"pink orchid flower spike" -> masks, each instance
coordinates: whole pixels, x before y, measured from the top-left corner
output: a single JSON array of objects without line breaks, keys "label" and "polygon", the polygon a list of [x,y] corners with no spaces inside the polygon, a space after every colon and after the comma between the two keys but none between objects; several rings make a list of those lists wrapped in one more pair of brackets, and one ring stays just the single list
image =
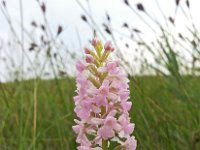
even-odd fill
[{"label": "pink orchid flower spike", "polygon": [[109,60],[110,53],[114,51],[114,49],[111,42],[109,41],[102,45],[102,42],[97,38],[95,38],[90,42],[94,49],[85,48],[85,55],[86,53],[85,61],[78,61],[76,65],[77,73],[76,81],[77,89],[77,95],[74,97],[75,107],[74,111],[77,117],[75,120],[76,125],[72,127],[77,137],[76,141],[78,144],[77,150],[108,150],[109,146],[111,146],[114,141],[118,143],[118,146],[114,150],[136,150],[137,143],[134,136],[132,135],[134,130],[135,125],[130,122],[129,111],[131,109],[132,103],[129,99],[129,81],[126,75],[121,70],[119,65],[119,61],[113,61]]}]

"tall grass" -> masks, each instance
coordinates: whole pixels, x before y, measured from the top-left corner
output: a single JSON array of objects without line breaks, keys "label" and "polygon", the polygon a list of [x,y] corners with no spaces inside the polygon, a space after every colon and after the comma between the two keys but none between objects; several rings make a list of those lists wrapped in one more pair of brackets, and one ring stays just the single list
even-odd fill
[{"label": "tall grass", "polygon": [[[0,145],[1,149],[67,149],[72,150],[76,149],[75,136],[71,128],[74,123],[73,120],[75,116],[73,112],[74,107],[72,98],[74,94],[75,86],[74,79],[72,78],[59,79],[59,87],[54,80],[45,81],[38,79],[36,81],[32,80],[15,83],[11,83],[1,84],[1,87],[6,91],[5,94],[0,93],[0,99],[8,99],[9,108],[5,105],[4,101],[0,101],[1,120],[0,129]],[[199,108],[200,104],[199,97],[199,77],[192,78],[189,76],[182,77],[185,82],[185,89],[183,89],[169,78],[158,76],[145,76],[141,77],[131,78],[130,86],[131,92],[131,99],[134,105],[131,111],[131,119],[136,123],[135,131],[135,135],[138,141],[138,149],[165,149],[169,150],[184,149],[182,150],[194,149],[198,150],[200,147],[199,141],[200,123],[200,115]],[[35,111],[35,102],[37,99],[37,111]],[[61,88],[61,93],[59,92]]]}]

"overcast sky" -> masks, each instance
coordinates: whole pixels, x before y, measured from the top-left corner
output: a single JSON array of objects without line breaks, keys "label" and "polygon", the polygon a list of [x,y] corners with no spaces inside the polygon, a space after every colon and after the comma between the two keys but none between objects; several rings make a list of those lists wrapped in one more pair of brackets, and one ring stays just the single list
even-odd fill
[{"label": "overcast sky", "polygon": [[[48,0],[44,1],[47,6],[47,16],[50,25],[52,29],[56,31],[57,24],[61,24],[65,30],[61,36],[61,37],[70,48],[77,50],[81,50],[81,46],[82,47],[88,44],[88,40],[91,39],[92,34],[91,30],[86,23],[85,23],[80,19],[80,15],[85,13],[83,11],[77,3],[76,0]],[[110,15],[112,20],[112,24],[114,28],[121,32],[126,33],[121,27],[123,22],[127,22],[133,26],[142,29],[146,34],[146,39],[151,38],[152,34],[148,27],[144,25],[138,17],[129,9],[124,5],[123,0],[89,0],[91,8],[87,5],[86,0],[79,0],[87,10],[87,11],[92,13],[96,23],[101,26],[102,22],[106,21],[105,13],[108,12]],[[42,22],[42,17],[41,12],[36,0],[22,0],[23,5],[24,23],[25,28],[29,30],[30,28],[30,22],[35,19],[38,22]],[[163,22],[162,15],[155,0],[129,0],[130,4],[134,6],[138,2],[143,3],[146,10],[154,17],[161,22]],[[19,0],[6,0],[8,10],[11,17],[16,28],[17,32],[20,32],[19,28],[20,16],[20,9]],[[174,16],[175,8],[175,0],[157,0],[162,10],[166,16]],[[5,18],[0,11],[0,39],[5,42],[10,40],[10,30]],[[190,0],[191,4],[191,10],[194,23],[200,27],[199,11],[200,1],[196,0]],[[176,24],[176,30],[180,31],[185,28],[184,23],[186,26],[186,20],[182,12],[178,9],[177,14],[178,20]],[[5,72],[5,65],[0,64],[0,68],[1,72]],[[79,33],[82,46],[79,44],[78,39],[77,33]],[[185,0],[181,0],[181,3],[185,3]],[[182,4],[184,9],[186,8],[184,4]]]},{"label": "overcast sky", "polygon": [[[81,36],[81,40],[84,44],[91,36],[91,31],[87,25],[80,19],[80,14],[84,14],[83,10],[79,6],[75,0],[46,0],[45,2],[47,6],[47,15],[51,26],[55,29],[58,24],[62,24],[65,28],[66,26],[64,36],[66,41],[72,44],[72,43],[77,44],[76,41],[77,37],[76,30],[78,30]],[[91,11],[96,22],[99,24],[106,20],[105,12],[108,12],[112,18],[112,23],[116,28],[120,28],[123,22],[126,21],[133,25],[137,27],[137,26],[141,27],[141,20],[129,9],[123,4],[123,0],[89,0],[91,7]],[[33,20],[41,21],[42,17],[41,12],[36,0],[22,0],[23,4],[24,19],[24,23],[26,28],[30,28],[30,22]],[[130,0],[130,4],[134,5],[138,2],[143,2],[145,9],[157,18],[162,18],[159,10],[156,4],[155,0]],[[20,22],[19,0],[6,0],[7,5],[10,15],[14,20],[13,22]],[[173,16],[175,9],[175,0],[157,0],[162,10],[166,16]],[[9,35],[9,28],[4,16],[0,12],[0,37],[6,39]],[[196,23],[200,24],[199,15],[198,11],[200,5],[200,1],[196,0],[191,0],[191,5],[192,15]],[[184,24],[184,18],[181,12],[182,11],[178,11],[179,21],[176,22],[179,24]],[[88,0],[80,0],[87,10],[88,8],[86,1]],[[181,0],[181,4],[185,2],[185,0]],[[159,22],[164,21],[160,19]]]}]

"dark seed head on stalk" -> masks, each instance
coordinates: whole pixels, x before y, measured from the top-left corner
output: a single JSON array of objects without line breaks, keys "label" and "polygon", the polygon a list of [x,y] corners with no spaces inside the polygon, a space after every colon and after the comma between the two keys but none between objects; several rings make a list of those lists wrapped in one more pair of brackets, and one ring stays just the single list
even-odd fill
[{"label": "dark seed head on stalk", "polygon": [[93,28],[92,31],[93,29],[93,37],[97,37],[97,33],[96,29]]},{"label": "dark seed head on stalk", "polygon": [[144,42],[137,42],[138,45],[144,45]]},{"label": "dark seed head on stalk", "polygon": [[43,25],[41,25],[41,28],[44,32],[45,30],[45,26]]},{"label": "dark seed head on stalk", "polygon": [[85,22],[87,22],[87,17],[85,15],[81,15],[81,19]]},{"label": "dark seed head on stalk", "polygon": [[111,19],[110,16],[107,12],[106,14],[106,18],[110,23]]},{"label": "dark seed head on stalk", "polygon": [[180,2],[180,0],[175,0],[176,5],[178,6]]},{"label": "dark seed head on stalk", "polygon": [[128,7],[129,5],[129,1],[128,0],[124,0],[124,2]]},{"label": "dark seed head on stalk", "polygon": [[180,39],[185,40],[182,34],[180,33],[178,34],[179,38],[182,38]]},{"label": "dark seed head on stalk", "polygon": [[107,26],[104,22],[103,25],[105,29],[106,32],[111,35],[112,33],[108,26],[108,24]]},{"label": "dark seed head on stalk", "polygon": [[129,48],[129,44],[127,43],[125,43],[125,47],[128,48]]},{"label": "dark seed head on stalk", "polygon": [[122,26],[122,27],[129,28],[129,26],[125,21]]},{"label": "dark seed head on stalk", "polygon": [[44,2],[41,4],[41,9],[43,13],[46,13],[46,6]]},{"label": "dark seed head on stalk", "polygon": [[196,50],[197,47],[197,43],[193,40],[192,39],[191,43]]},{"label": "dark seed head on stalk", "polygon": [[3,6],[6,7],[6,2],[3,0],[2,3]]},{"label": "dark seed head on stalk", "polygon": [[49,47],[46,52],[47,57],[51,58],[51,48]]},{"label": "dark seed head on stalk", "polygon": [[139,3],[136,5],[138,10],[145,12],[145,11],[144,7],[142,3]]},{"label": "dark seed head on stalk", "polygon": [[190,8],[190,4],[189,0],[186,0],[186,5],[189,9]]},{"label": "dark seed head on stalk", "polygon": [[43,43],[44,41],[44,36],[42,34],[40,37],[41,42]]},{"label": "dark seed head on stalk", "polygon": [[135,28],[133,28],[133,31],[137,33],[142,33],[139,29]]},{"label": "dark seed head on stalk", "polygon": [[68,74],[64,71],[60,70],[59,70],[59,76],[64,76]]},{"label": "dark seed head on stalk", "polygon": [[112,34],[110,29],[108,28],[109,27],[105,28],[105,30],[108,34]]},{"label": "dark seed head on stalk", "polygon": [[169,17],[169,21],[174,25],[174,19],[171,17]]},{"label": "dark seed head on stalk", "polygon": [[57,31],[57,35],[58,35],[63,31],[63,27],[60,25],[59,24]]},{"label": "dark seed head on stalk", "polygon": [[57,53],[54,53],[53,56],[56,60],[57,58]]},{"label": "dark seed head on stalk", "polygon": [[32,21],[31,24],[33,27],[37,27],[37,23],[34,21]]},{"label": "dark seed head on stalk", "polygon": [[30,46],[29,51],[30,51],[34,50],[37,46],[37,44],[35,43],[31,43]]}]

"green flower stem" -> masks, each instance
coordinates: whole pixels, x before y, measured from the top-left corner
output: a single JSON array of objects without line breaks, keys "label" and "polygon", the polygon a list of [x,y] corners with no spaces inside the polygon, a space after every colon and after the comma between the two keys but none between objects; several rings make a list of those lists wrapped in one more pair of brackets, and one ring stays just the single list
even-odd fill
[{"label": "green flower stem", "polygon": [[106,140],[102,140],[102,150],[108,150],[108,141]]},{"label": "green flower stem", "polygon": [[[102,140],[102,150],[108,150],[108,141],[103,139]],[[102,107],[101,110],[101,115],[103,116],[104,115],[106,111],[105,107]]]},{"label": "green flower stem", "polygon": [[[110,54],[105,51],[104,52],[102,55],[102,50],[103,48],[102,43],[99,43],[95,48],[95,49],[97,53],[97,56],[95,53],[91,53],[92,56],[94,56],[95,63],[96,67],[101,67],[103,66],[104,62],[108,56]],[[102,150],[108,150],[108,140],[102,140]],[[99,81],[101,85],[104,79],[107,74],[100,74],[99,77]],[[101,113],[102,117],[106,112],[106,108],[105,107],[101,107]],[[94,78],[89,78],[90,81],[91,79],[93,83],[98,89],[100,86],[100,85],[96,83],[93,79]]]}]

